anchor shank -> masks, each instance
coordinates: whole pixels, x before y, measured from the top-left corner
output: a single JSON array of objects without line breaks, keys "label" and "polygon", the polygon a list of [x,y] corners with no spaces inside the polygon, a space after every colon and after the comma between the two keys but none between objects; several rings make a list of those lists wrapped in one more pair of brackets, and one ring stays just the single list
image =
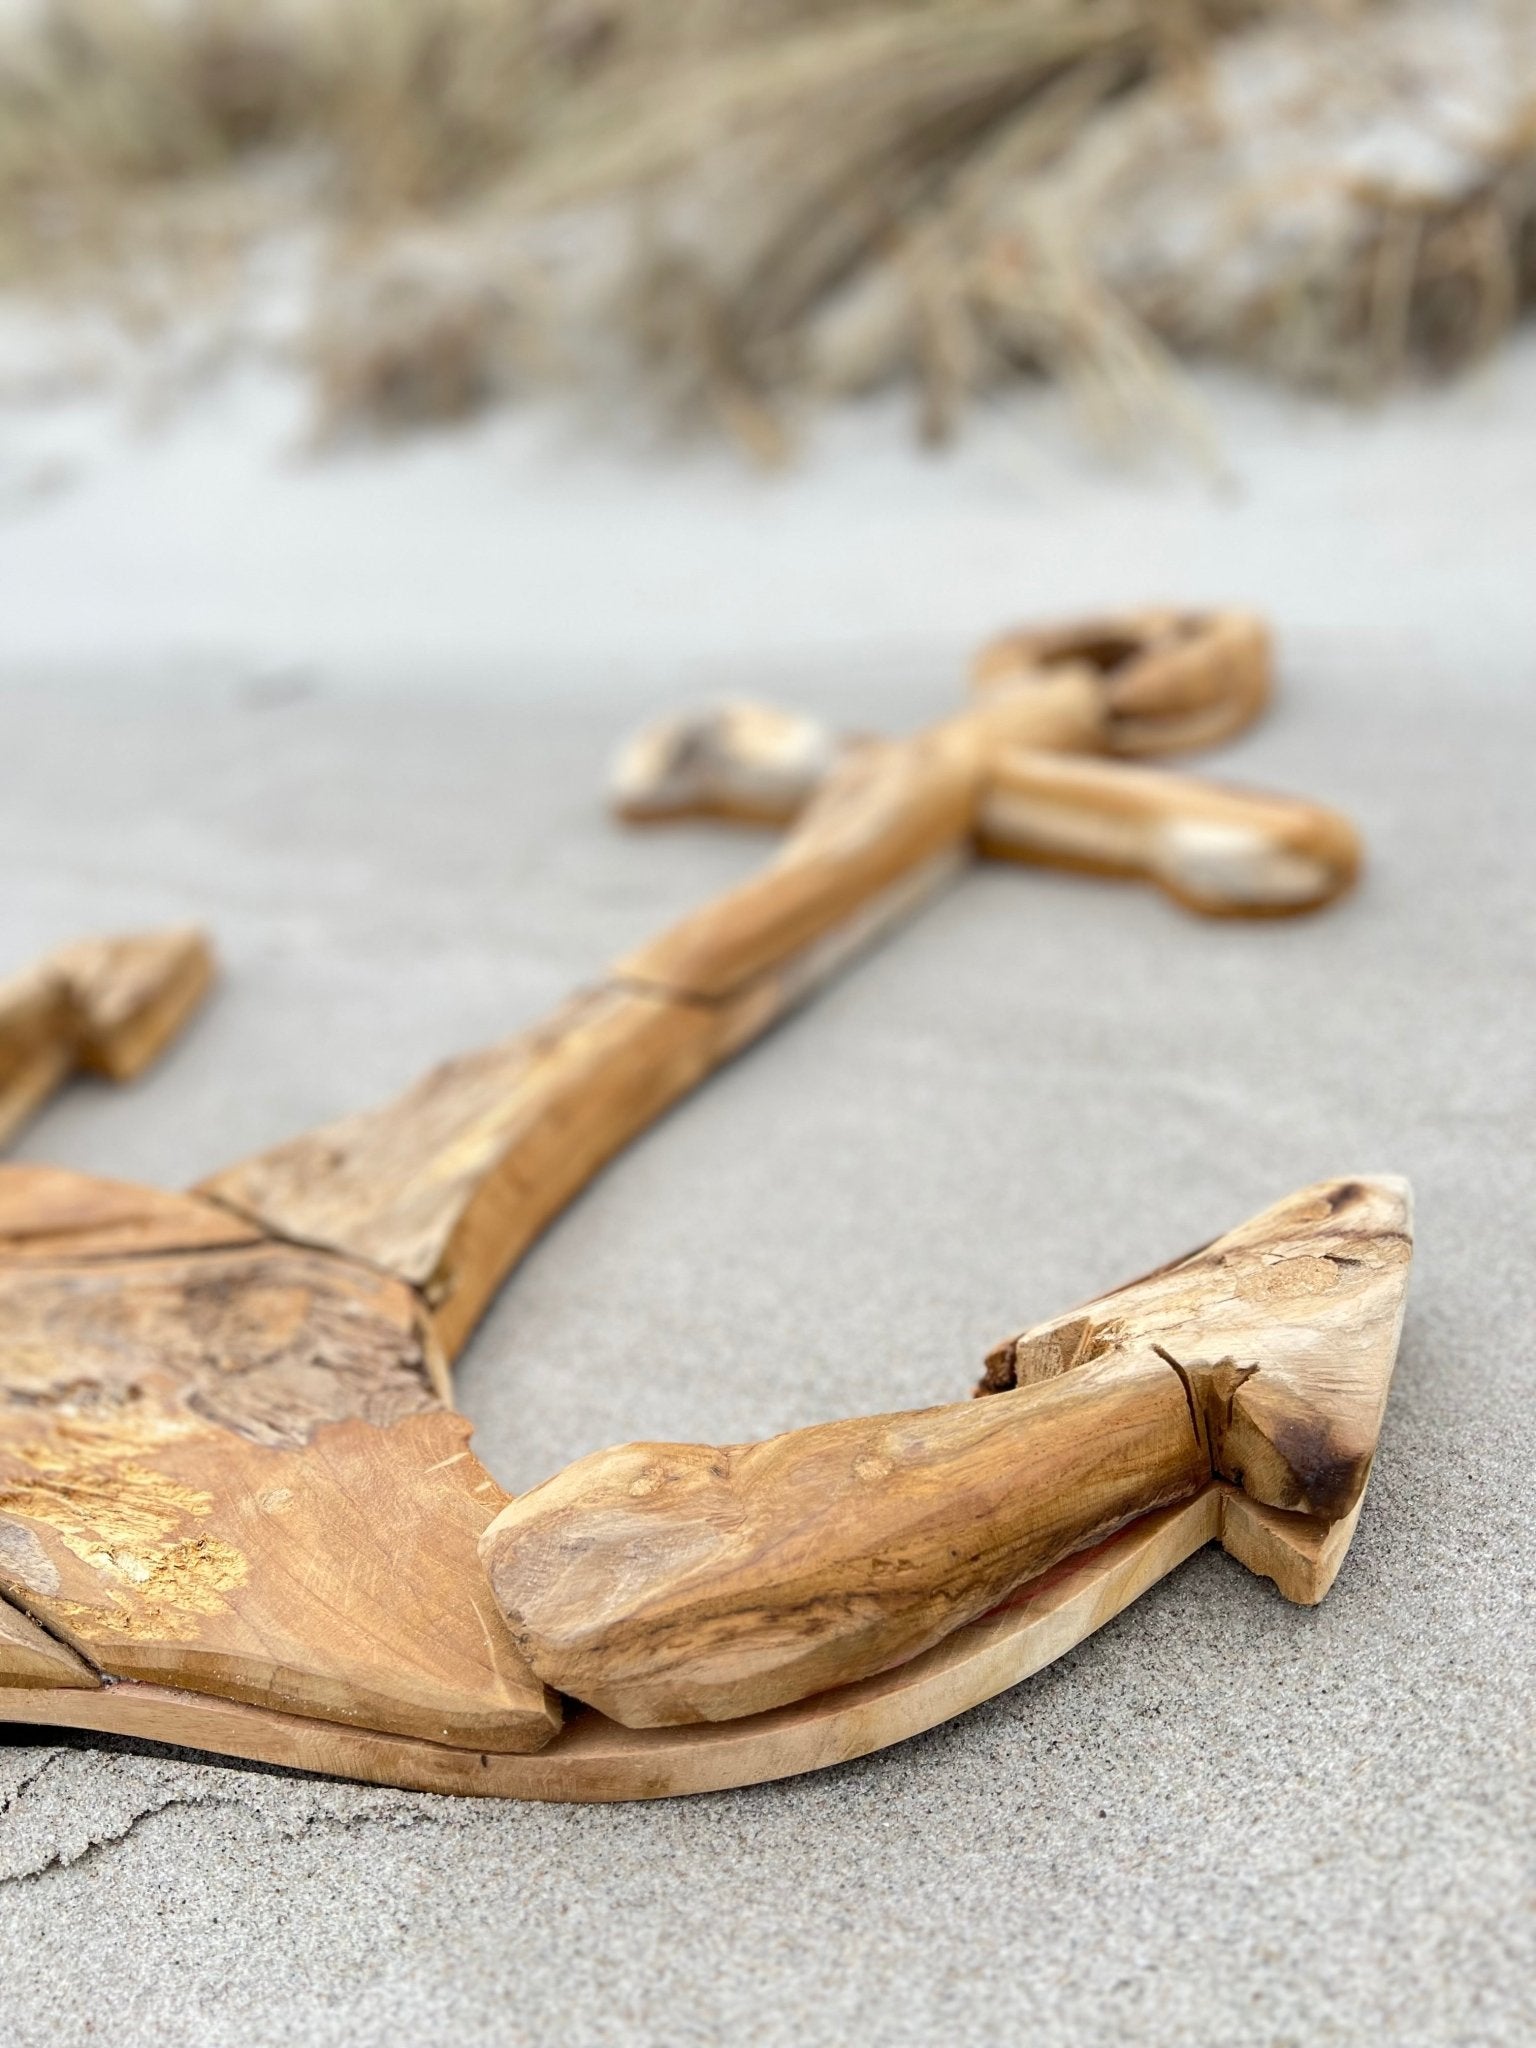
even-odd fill
[{"label": "anchor shank", "polygon": [[199,1189],[275,1236],[364,1258],[421,1290],[445,1352],[456,1355],[509,1270],[538,1233],[618,1150],[728,1058],[759,1036],[880,928],[909,913],[969,855],[984,764],[1008,740],[1085,742],[1100,714],[1088,674],[1063,671],[1042,682],[996,692],[967,713],[909,741],[874,745],[849,759],[768,868],[620,963],[607,983],[570,1001],[540,1027],[441,1065],[392,1102],[311,1132],[213,1175]]}]

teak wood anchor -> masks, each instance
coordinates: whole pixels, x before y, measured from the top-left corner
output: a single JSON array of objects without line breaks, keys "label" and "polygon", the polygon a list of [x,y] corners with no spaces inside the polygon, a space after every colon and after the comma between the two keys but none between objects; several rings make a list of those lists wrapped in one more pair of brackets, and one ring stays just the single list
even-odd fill
[{"label": "teak wood anchor", "polygon": [[[531,1239],[622,1145],[975,852],[1145,875],[1204,912],[1306,909],[1348,885],[1357,849],[1345,822],[1309,804],[1220,790],[1114,759],[1211,743],[1249,722],[1268,694],[1267,642],[1247,616],[1148,613],[999,642],[980,659],[970,708],[908,741],[840,740],[804,720],[737,706],[653,732],[620,765],[617,803],[631,817],[706,811],[795,824],[770,866],[624,961],[540,1028],[440,1067],[396,1101],[252,1158],[182,1196],[37,1166],[0,1167],[0,1719],[110,1731],[405,1787],[593,1801],[703,1791],[805,1771],[893,1744],[1007,1688],[1074,1645],[1202,1545],[1216,1541],[1296,1602],[1323,1597],[1351,1541],[1389,1387],[1411,1254],[1406,1184],[1358,1176],[1306,1188],[1191,1256],[996,1347],[976,1401],[824,1424],[747,1446],[634,1445],[593,1455],[511,1502],[468,1451],[469,1425],[450,1411],[446,1365]],[[19,1116],[93,1049],[81,987],[54,964],[44,997],[0,990],[0,1102]],[[180,935],[114,946],[143,1028],[116,1068],[142,1063],[188,1011],[207,975],[203,950]]]}]

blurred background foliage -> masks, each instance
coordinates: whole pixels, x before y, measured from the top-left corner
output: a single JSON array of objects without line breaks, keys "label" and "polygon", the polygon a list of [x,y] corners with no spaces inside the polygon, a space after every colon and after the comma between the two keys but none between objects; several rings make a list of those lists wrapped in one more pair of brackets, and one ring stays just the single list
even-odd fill
[{"label": "blurred background foliage", "polygon": [[193,321],[228,347],[281,347],[311,377],[323,436],[455,418],[548,386],[600,395],[604,404],[724,427],[761,460],[779,459],[805,403],[898,384],[911,388],[921,432],[942,439],[972,403],[1023,375],[1064,380],[1093,430],[1112,439],[1155,417],[1198,429],[1182,395],[1177,358],[1213,354],[1351,394],[1459,366],[1493,349],[1536,293],[1536,0],[850,0],[349,0],[15,0],[0,29],[0,275],[10,296],[105,312],[130,334]]}]

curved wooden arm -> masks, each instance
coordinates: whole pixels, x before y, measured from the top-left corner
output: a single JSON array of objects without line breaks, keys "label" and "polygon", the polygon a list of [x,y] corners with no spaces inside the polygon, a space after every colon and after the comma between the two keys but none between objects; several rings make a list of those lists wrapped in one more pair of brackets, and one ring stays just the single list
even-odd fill
[{"label": "curved wooden arm", "polygon": [[1054,1564],[1151,1510],[1194,1495],[1210,1478],[1209,1461],[1177,1376],[1150,1352],[1134,1373],[1097,1370],[991,1401],[828,1423],[748,1446],[637,1444],[587,1457],[506,1507],[481,1541],[491,1585],[519,1647],[545,1681],[631,1728],[739,1718],[872,1675],[919,1654]]},{"label": "curved wooden arm", "polygon": [[518,1646],[544,1680],[632,1728],[732,1718],[781,1706],[832,1684],[860,1680],[917,1655],[1055,1564],[1138,1518],[1226,1479],[1257,1508],[1338,1523],[1356,1510],[1374,1451],[1400,1333],[1410,1254],[1407,1184],[1385,1178],[1320,1184],[1282,1202],[1201,1252],[998,1348],[985,1386],[996,1398],[911,1413],[836,1421],[749,1446],[633,1445],[587,1457],[506,1507],[480,1542],[492,1585]]}]

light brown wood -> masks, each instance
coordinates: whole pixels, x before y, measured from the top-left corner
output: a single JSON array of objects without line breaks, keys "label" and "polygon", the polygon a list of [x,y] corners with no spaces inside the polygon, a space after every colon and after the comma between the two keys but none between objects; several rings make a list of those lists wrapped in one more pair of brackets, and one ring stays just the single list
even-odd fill
[{"label": "light brown wood", "polygon": [[190,927],[163,932],[82,940],[63,947],[0,985],[0,1145],[7,1141],[76,1070],[87,1069],[120,1081],[133,1078],[166,1048],[204,996],[213,978],[213,956],[202,934]]},{"label": "light brown wood", "polygon": [[756,876],[618,962],[615,975],[629,984],[716,1003],[741,994],[754,980],[785,967],[907,873],[970,843],[986,764],[1000,748],[1016,743],[1094,745],[1100,721],[1098,693],[1086,671],[1065,671],[990,693],[975,709],[905,741],[870,741],[847,752],[823,782],[774,861]]},{"label": "light brown wood", "polygon": [[[622,980],[575,998],[545,1024],[490,1048],[446,1062],[390,1103],[338,1120],[208,1177],[199,1191],[267,1233],[358,1257],[401,1277],[422,1292],[440,1345],[456,1357],[507,1274],[537,1235],[613,1155],[724,1061],[753,1041],[856,953],[959,873],[964,851],[949,844],[948,828],[930,845],[838,895],[835,912],[808,917],[791,946],[762,948],[761,970],[715,999]],[[724,919],[725,944],[742,926]]]},{"label": "light brown wood", "polygon": [[[1046,679],[1075,667],[1092,678],[1100,710],[1087,734],[1055,728],[1020,741],[1034,747],[1107,747],[1118,754],[1163,753],[1211,743],[1239,732],[1262,711],[1270,691],[1271,660],[1266,629],[1254,615],[1235,611],[1195,613],[1150,609],[1001,636],[982,649],[972,666],[973,683],[981,692]],[[726,701],[660,721],[635,736],[616,760],[609,792],[616,814],[633,822],[704,816],[782,825],[794,819],[862,736],[844,737],[810,716],[748,701]]]},{"label": "light brown wood", "polygon": [[1190,1496],[1210,1482],[1210,1463],[1178,1377],[1150,1353],[1136,1372],[1090,1368],[997,1401],[833,1422],[744,1447],[641,1443],[587,1457],[503,1509],[481,1545],[492,1588],[522,1653],[545,1681],[629,1727],[737,1718],[873,1674],[919,1653],[1053,1564],[1154,1508]]},{"label": "light brown wood", "polygon": [[103,1672],[466,1747],[510,1751],[540,1747],[559,1725],[558,1705],[529,1679],[474,1571],[474,1539],[504,1497],[467,1450],[468,1424],[440,1410],[382,1428],[356,1421],[324,1426],[296,1449],[251,1444],[233,1433],[171,1415],[56,1426],[28,1440],[9,1435],[0,1452],[0,1563],[6,1592]]},{"label": "light brown wood", "polygon": [[[1397,1181],[1349,1181],[1303,1190],[1187,1260],[1001,1346],[989,1362],[987,1402],[830,1423],[748,1446],[637,1444],[587,1457],[506,1507],[481,1540],[490,1582],[521,1651],[546,1682],[631,1727],[748,1715],[876,1672],[915,1654],[1055,1563],[1135,1517],[1228,1478],[1260,1504],[1333,1522],[1355,1510],[1373,1454],[1400,1330],[1410,1248],[1407,1189]],[[1237,1540],[1259,1558],[1262,1527],[1241,1520]]]},{"label": "light brown wood", "polygon": [[[0,1600],[0,1688],[53,1686],[92,1688],[100,1686],[100,1678],[88,1665],[9,1603]],[[0,1553],[6,1545],[6,1531],[0,1527]],[[0,1720],[6,1718],[4,1706],[0,1704]]]},{"label": "light brown wood", "polygon": [[32,967],[0,984],[0,1143],[6,1142],[62,1084],[73,1069],[75,1057],[64,986],[47,967]]},{"label": "light brown wood", "polygon": [[1214,1488],[1194,1500],[1148,1518],[1020,1591],[1009,1605],[956,1630],[934,1649],[890,1672],[748,1719],[682,1728],[629,1730],[594,1712],[576,1712],[556,1740],[535,1756],[488,1755],[376,1734],[153,1687],[120,1684],[95,1703],[77,1695],[8,1693],[1,1705],[13,1719],[95,1728],[369,1781],[432,1791],[562,1801],[639,1800],[701,1793],[791,1776],[857,1758],[932,1728],[1025,1679],[1071,1649],[1220,1533],[1220,1501]]},{"label": "light brown wood", "polygon": [[446,1062],[392,1103],[338,1121],[210,1177],[202,1191],[272,1234],[355,1256],[399,1276],[422,1292],[444,1351],[455,1356],[512,1264],[544,1226],[614,1153],[758,1030],[771,1012],[759,1003],[731,1013],[630,988],[607,987],[573,999],[545,1024],[493,1047]]},{"label": "light brown wood", "polygon": [[849,744],[816,719],[746,701],[730,701],[658,722],[634,736],[615,764],[608,789],[615,814],[632,823],[705,816],[776,825],[789,824],[833,770]]},{"label": "light brown wood", "polygon": [[0,1593],[102,1671],[489,1749],[536,1747],[558,1727],[558,1708],[517,1656],[478,1575],[474,1543],[505,1497],[467,1451],[468,1426],[441,1406],[447,1378],[419,1300],[405,1284],[354,1261],[264,1239],[212,1205],[47,1169],[0,1168],[0,1218],[26,1219],[0,1255]]},{"label": "light brown wood", "polygon": [[[409,1741],[398,1735],[399,1649],[391,1636],[399,1587],[373,1572],[385,1653],[371,1673],[393,1697],[381,1701],[367,1691],[369,1673],[348,1674],[349,1696],[330,1721],[310,1691],[297,1714],[272,1669],[248,1689],[220,1633],[233,1625],[227,1616],[196,1616],[197,1630],[212,1629],[213,1652],[200,1674],[216,1698],[139,1682],[109,1686],[99,1707],[81,1709],[78,1694],[8,1688],[3,1710],[11,1717],[97,1726],[386,1782],[509,1796],[552,1798],[648,1797],[760,1780],[866,1752],[957,1713],[1057,1656],[1201,1543],[1219,1539],[1251,1568],[1270,1575],[1292,1600],[1321,1598],[1352,1533],[1360,1502],[1336,1522],[1257,1506],[1229,1485],[1207,1483],[1190,1502],[1155,1516],[1044,1574],[1018,1596],[1022,1604],[963,1625],[896,1669],[771,1712],[714,1727],[633,1733],[586,1713],[536,1758],[498,1743],[498,1724],[471,1737],[472,1720],[418,1715]],[[318,1532],[300,1511],[296,1549],[322,1580],[339,1533],[348,1560],[355,1542],[369,1559],[369,1526],[416,1532],[436,1504],[441,1480],[419,1445],[370,1490],[349,1473],[340,1491],[357,1507],[356,1527],[339,1529],[328,1508]],[[1014,1342],[1012,1360],[1065,1386],[1084,1341],[1081,1311]],[[438,1577],[428,1611],[407,1614],[417,1648],[453,1622],[459,1583],[473,1608],[474,1572]],[[1234,1268],[1222,1248],[1244,1250],[1258,1234],[1251,1226],[1169,1271],[1184,1274],[1203,1257],[1208,1288],[1221,1293]],[[151,1462],[152,1475],[218,1497],[224,1518],[227,1486],[207,1487],[208,1467],[196,1448],[187,1467]],[[1279,1206],[1293,1235],[1341,1214],[1312,1194]],[[284,1476],[272,1472],[247,1526],[271,1515]],[[138,1506],[141,1495],[87,1487],[86,1500]],[[301,1485],[313,1482],[322,1460],[288,1451]],[[1010,1400],[996,1396],[958,1411],[976,1417]],[[428,1412],[397,1426],[402,1431],[451,1420]],[[251,1468],[242,1462],[237,1485],[250,1507]],[[369,1442],[390,1433],[355,1423],[353,1433]],[[0,1530],[29,1523],[27,1517],[0,1513]],[[483,1491],[487,1483],[466,1452],[462,1458]],[[124,1198],[115,1190],[107,1210],[121,1214]],[[1103,1299],[1121,1307],[1135,1287]],[[152,1673],[154,1647],[135,1668]],[[254,1696],[278,1707],[231,1704]],[[294,1550],[274,1554],[292,1570]],[[422,1742],[423,1722],[441,1733]],[[480,1610],[488,1634],[498,1618]],[[492,1490],[481,1517],[502,1498]],[[59,1552],[38,1542],[45,1562]],[[442,1676],[433,1658],[432,1690]]]},{"label": "light brown wood", "polygon": [[77,1063],[116,1080],[132,1079],[154,1060],[180,1032],[211,986],[214,970],[213,956],[204,935],[192,926],[167,931],[81,940],[57,949],[47,965],[64,982],[73,1019]]},{"label": "light brown wood", "polygon": [[1111,752],[1138,755],[1183,751],[1213,745],[1240,732],[1264,710],[1271,689],[1271,656],[1267,629],[1256,615],[1236,610],[1195,613],[1153,608],[1043,628],[1028,628],[998,637],[979,652],[972,666],[973,685],[984,694],[1045,670],[1087,664],[1100,679],[1105,712],[1104,743]]},{"label": "light brown wood", "polygon": [[[468,1452],[468,1427],[445,1410],[447,1366],[515,1258],[615,1150],[985,845],[997,790],[1013,803],[1011,853],[1076,860],[1093,834],[1103,864],[1150,874],[1205,908],[1259,907],[1338,883],[1344,844],[1325,814],[1093,763],[1051,762],[1038,749],[1152,750],[1240,724],[1260,702],[1268,669],[1250,622],[1166,615],[1013,643],[967,713],[907,742],[824,742],[817,728],[729,716],[660,745],[631,774],[631,809],[736,808],[776,816],[819,777],[788,843],[766,872],[642,950],[540,1029],[444,1065],[397,1100],[214,1176],[197,1195],[175,1196],[38,1168],[0,1174],[0,1711],[136,1732],[393,1782],[541,1797],[645,1797],[780,1774],[895,1741],[1039,1667],[1204,1542],[1217,1539],[1295,1600],[1322,1597],[1352,1534],[1391,1370],[1408,1255],[1406,1203],[1393,1183],[1330,1184],[1296,1198],[1193,1258],[998,1348],[987,1401],[825,1425],[753,1447],[644,1446],[600,1454],[511,1504]],[[0,1118],[24,1112],[77,1064],[128,1075],[175,1030],[207,982],[207,950],[180,934],[67,948],[0,1002]],[[582,1710],[567,1729],[544,1677],[625,1721]]]},{"label": "light brown wood", "polygon": [[252,1224],[199,1198],[38,1164],[22,1167],[0,1164],[0,1269],[18,1264],[110,1258],[262,1243],[262,1233]]},{"label": "light brown wood", "polygon": [[1052,1379],[1087,1359],[1130,1366],[1153,1349],[1190,1376],[1229,1360],[1244,1376],[1209,1430],[1213,1468],[1262,1505],[1337,1521],[1357,1506],[1374,1453],[1400,1338],[1412,1252],[1412,1199],[1406,1182],[1390,1175],[1333,1180],[1299,1191],[1214,1242],[1157,1272],[1005,1342],[990,1355],[981,1391],[989,1393]]},{"label": "light brown wood", "polygon": [[[209,1177],[201,1191],[275,1235],[365,1258],[423,1291],[442,1347],[454,1356],[515,1261],[566,1202],[617,1150],[868,941],[961,870],[999,765],[1020,760],[1019,741],[1066,750],[1102,738],[1104,685],[1096,670],[1045,645],[1040,669],[986,694],[977,708],[909,741],[839,746],[811,722],[742,708],[643,740],[620,781],[632,808],[672,814],[685,802],[729,808],[729,788],[800,790],[822,778],[788,842],[768,868],[618,963],[615,981],[578,998],[539,1029],[445,1064],[390,1104],[340,1120]],[[1209,856],[1213,832],[1232,825],[1232,798],[1155,782],[1122,792],[1093,779],[1094,764],[1062,763],[1063,777],[1084,768],[1073,802],[1108,858],[1123,857],[1130,829],[1142,835],[1137,857],[1150,866],[1175,842],[1185,858],[1162,863],[1196,900],[1194,841],[1206,847],[1205,907],[1251,908],[1260,883],[1247,871],[1219,904]],[[1222,616],[1192,623],[1155,614],[1138,628],[1151,645],[1173,642],[1155,701],[1182,716],[1192,697],[1203,715],[1223,696],[1246,629]],[[1326,839],[1338,879],[1347,827],[1328,840],[1327,813],[1258,799],[1244,820],[1271,851],[1269,889],[1315,887],[1315,875],[1274,874],[1303,824],[1309,851]],[[1129,672],[1113,683],[1146,712],[1154,700]],[[1104,629],[1075,638],[1102,660]],[[1191,646],[1200,653],[1193,686],[1184,675]],[[1099,776],[1128,772],[1102,763]]]},{"label": "light brown wood", "polygon": [[445,1350],[456,1354],[507,1272],[534,1237],[609,1157],[716,1066],[751,1041],[857,948],[957,871],[971,840],[981,766],[999,746],[1021,733],[1042,740],[1089,736],[1099,714],[1087,677],[1066,673],[1008,692],[910,742],[869,744],[848,757],[808,810],[782,854],[762,873],[618,964],[614,982],[576,999],[535,1031],[445,1064],[392,1103],[328,1125],[210,1177],[200,1191],[276,1235],[367,1259],[423,1290]]},{"label": "light brown wood", "polygon": [[1293,1604],[1314,1605],[1322,1600],[1333,1584],[1355,1534],[1364,1502],[1364,1490],[1349,1513],[1334,1521],[1282,1511],[1257,1502],[1233,1486],[1222,1485],[1221,1543],[1226,1552],[1253,1573],[1270,1578],[1282,1596]]},{"label": "light brown wood", "polygon": [[[1359,840],[1346,820],[1321,806],[1106,759],[1030,746],[1004,746],[989,754],[975,809],[976,850],[986,857],[1016,859],[1152,880],[1186,907],[1209,915],[1262,916],[1316,909],[1344,892],[1357,877]],[[858,759],[868,757],[870,742],[841,735],[805,716],[736,702],[664,722],[638,735],[620,757],[610,789],[614,808],[625,819],[649,821],[697,816],[786,824],[804,815],[824,788],[859,785]],[[1105,662],[1107,703],[1141,705],[1145,715],[1220,717],[1224,730],[1247,720],[1262,700],[1268,663],[1261,642],[1224,663],[1214,657],[1243,631],[1239,621],[1190,622],[1182,640],[1169,614],[1163,625],[1138,628],[1148,653],[1126,656],[1121,674],[1109,656],[1135,645],[1134,620],[1113,623],[1010,641],[990,658],[1017,683],[1038,655],[1044,676],[1060,676],[1058,649],[1086,649]],[[791,899],[782,877],[770,873],[657,943],[670,951],[661,961],[652,947],[637,970],[650,979],[698,984],[698,953],[741,944],[743,913],[788,912]],[[1111,711],[1099,736],[1132,752],[1139,730]],[[815,835],[792,837],[781,864],[818,858]]]},{"label": "light brown wood", "polygon": [[1149,879],[1187,907],[1208,915],[1274,915],[1313,910],[1341,895],[1355,880],[1361,855],[1357,835],[1341,815],[1305,801],[1241,790],[1126,763],[1013,749],[993,759],[980,811],[979,842],[983,854]]},{"label": "light brown wood", "polygon": [[[1231,1510],[1253,1507],[1225,1485],[1213,1485],[1187,1502],[1148,1517],[1044,1574],[999,1608],[957,1629],[933,1649],[892,1670],[764,1714],[728,1722],[649,1730],[628,1730],[591,1711],[576,1711],[547,1748],[527,1756],[466,1751],[150,1686],[123,1683],[94,1698],[43,1691],[7,1693],[3,1712],[13,1720],[104,1730],[275,1764],[425,1791],[556,1801],[642,1800],[704,1793],[783,1778],[849,1761],[911,1738],[1017,1685],[1078,1645],[1205,1545],[1218,1540],[1231,1547]],[[1259,1570],[1298,1587],[1286,1597],[1312,1601],[1323,1593],[1311,1554],[1319,1539],[1305,1518],[1258,1510],[1275,1528]],[[1336,1546],[1354,1517],[1334,1525],[1326,1541]]]}]

